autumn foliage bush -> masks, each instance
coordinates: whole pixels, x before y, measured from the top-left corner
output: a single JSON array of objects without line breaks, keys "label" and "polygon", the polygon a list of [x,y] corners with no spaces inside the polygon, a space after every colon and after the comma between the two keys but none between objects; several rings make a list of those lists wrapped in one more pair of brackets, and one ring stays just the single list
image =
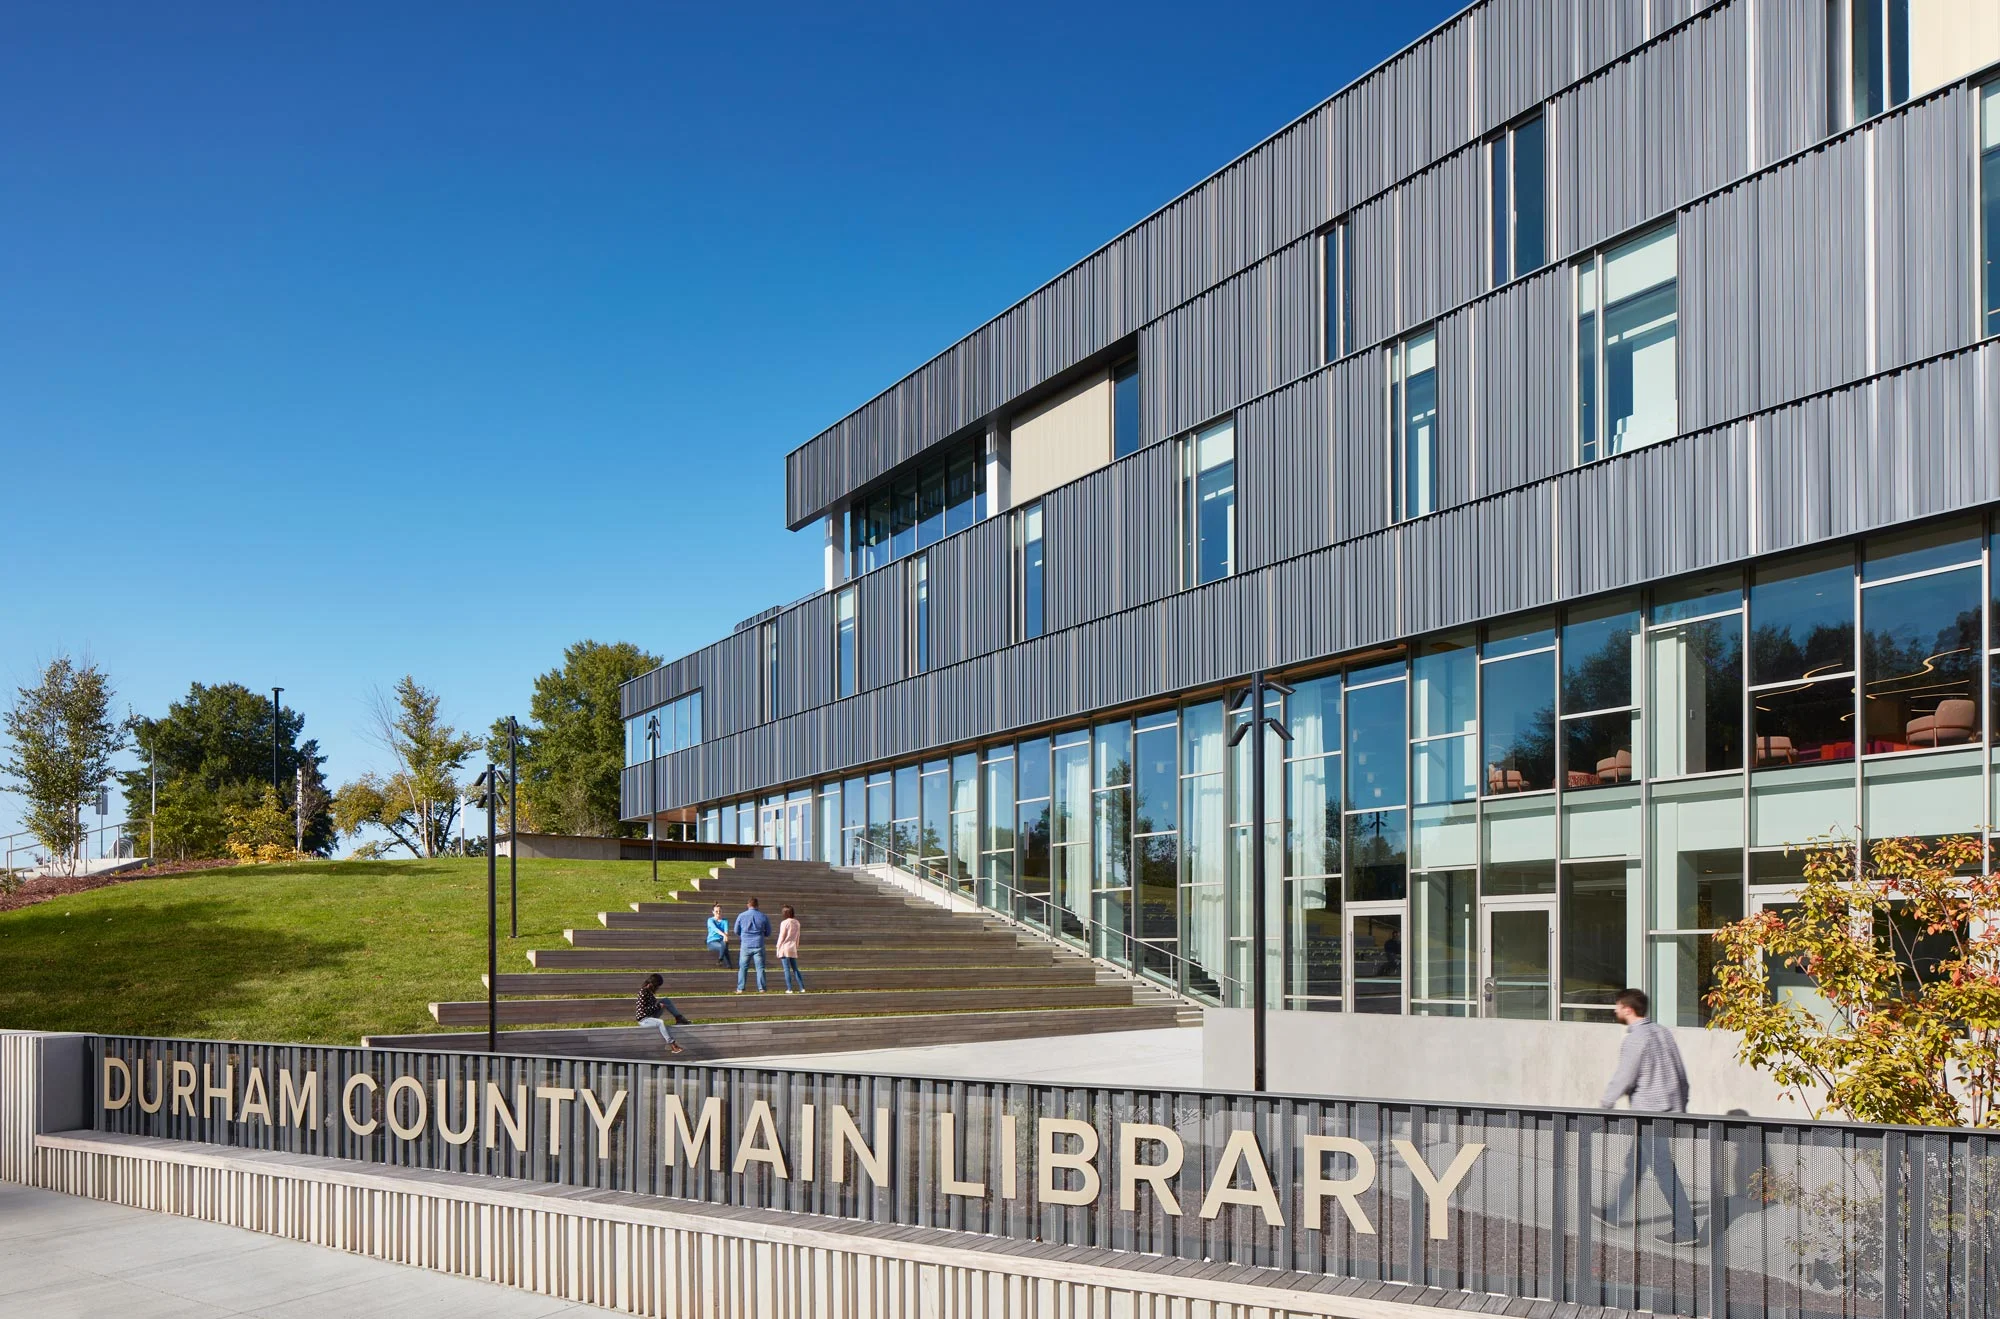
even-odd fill
[{"label": "autumn foliage bush", "polygon": [[[1770,1074],[1816,1116],[1838,1116],[1871,1123],[2000,1126],[2000,877],[1984,873],[1984,844],[1976,838],[1881,839],[1858,851],[1851,841],[1833,839],[1806,849],[1803,884],[1793,904],[1756,913],[1721,930],[1716,984],[1708,996],[1715,1026],[1743,1033],[1739,1059]],[[1773,972],[1783,969],[1805,981],[1774,993]]]}]

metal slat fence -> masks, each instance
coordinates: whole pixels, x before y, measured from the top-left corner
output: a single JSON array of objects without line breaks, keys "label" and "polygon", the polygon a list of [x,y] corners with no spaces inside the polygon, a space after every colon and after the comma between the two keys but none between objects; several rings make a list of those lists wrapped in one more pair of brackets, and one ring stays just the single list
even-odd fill
[{"label": "metal slat fence", "polygon": [[[1986,1319],[2000,1312],[2000,1159],[1983,1133],[1194,1091],[1140,1090],[541,1057],[102,1037],[92,1041],[93,1114],[100,1130],[979,1233],[1022,1239],[1686,1315]],[[1641,1177],[1635,1212],[1607,1222],[1640,1142],[1664,1142],[1693,1206],[1694,1239],[1670,1243],[1676,1223],[1655,1177]],[[301,1114],[299,1088],[310,1073],[315,1110]]]}]

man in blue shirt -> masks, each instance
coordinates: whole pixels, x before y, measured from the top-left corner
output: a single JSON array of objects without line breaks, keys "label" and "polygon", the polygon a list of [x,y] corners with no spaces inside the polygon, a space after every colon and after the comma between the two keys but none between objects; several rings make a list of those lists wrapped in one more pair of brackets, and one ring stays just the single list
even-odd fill
[{"label": "man in blue shirt", "polygon": [[754,959],[756,967],[757,987],[760,993],[766,992],[764,943],[773,931],[768,917],[759,910],[759,899],[750,897],[747,908],[736,918],[734,925],[739,945],[736,993],[744,993],[746,972]]}]

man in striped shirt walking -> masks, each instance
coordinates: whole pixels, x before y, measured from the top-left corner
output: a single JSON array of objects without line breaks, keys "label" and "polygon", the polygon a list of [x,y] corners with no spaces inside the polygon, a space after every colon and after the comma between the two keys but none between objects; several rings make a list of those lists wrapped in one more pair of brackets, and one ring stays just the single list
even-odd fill
[{"label": "man in striped shirt walking", "polygon": [[[1689,1087],[1685,1066],[1671,1031],[1648,1017],[1649,998],[1641,989],[1626,988],[1617,995],[1614,1012],[1618,1021],[1627,1027],[1617,1068],[1600,1102],[1607,1110],[1628,1096],[1632,1111],[1649,1114],[1686,1112]],[[1626,1227],[1643,1169],[1649,1166],[1673,1214],[1671,1230],[1659,1234],[1660,1239],[1674,1245],[1696,1244],[1700,1239],[1694,1224],[1692,1207],[1673,1163],[1669,1122],[1641,1119],[1630,1163],[1612,1206],[1596,1212],[1601,1221],[1615,1228]]]}]

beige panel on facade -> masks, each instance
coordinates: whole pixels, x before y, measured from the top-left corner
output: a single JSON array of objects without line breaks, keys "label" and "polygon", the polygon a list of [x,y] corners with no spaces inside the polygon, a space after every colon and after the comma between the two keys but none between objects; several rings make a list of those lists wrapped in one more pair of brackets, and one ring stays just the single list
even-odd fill
[{"label": "beige panel on facade", "polygon": [[1057,487],[1108,464],[1111,458],[1113,390],[1108,371],[1091,377],[1080,384],[1016,416],[1011,422],[1009,507],[1024,504]]},{"label": "beige panel on facade", "polygon": [[2000,4],[1994,0],[1909,0],[1909,37],[1910,93],[1914,98],[2000,60]]}]

